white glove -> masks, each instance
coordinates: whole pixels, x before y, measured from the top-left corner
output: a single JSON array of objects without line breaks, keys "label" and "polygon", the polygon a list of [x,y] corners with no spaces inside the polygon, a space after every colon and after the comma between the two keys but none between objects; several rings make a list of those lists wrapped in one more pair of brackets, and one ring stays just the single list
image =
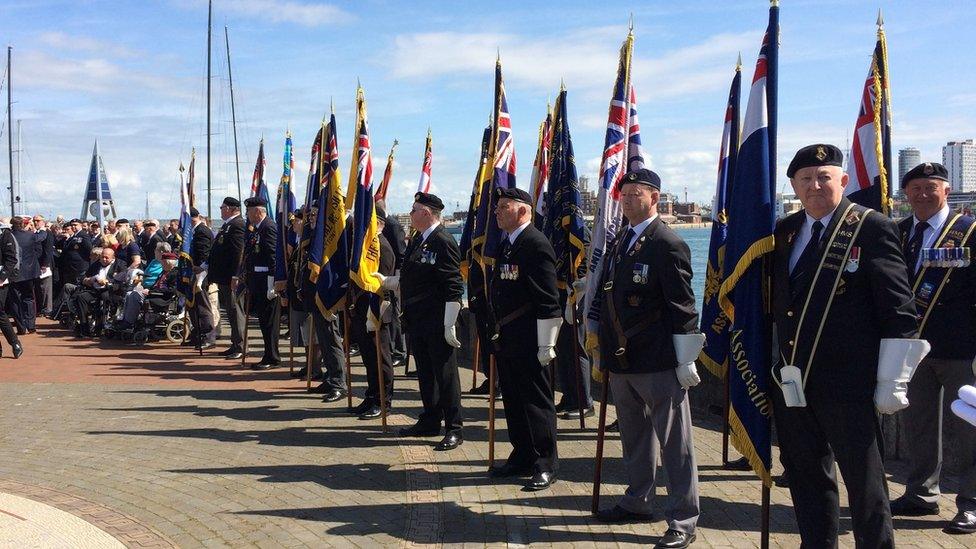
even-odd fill
[{"label": "white glove", "polygon": [[[461,308],[460,302],[448,302],[445,304],[444,323],[444,333],[445,341],[451,346],[455,348],[460,348],[461,344],[456,335],[455,324]],[[395,277],[387,277],[388,280]]]},{"label": "white glove", "polygon": [[572,296],[568,296],[566,304],[563,310],[563,317],[565,321],[571,325],[574,323],[574,309],[576,305]]},{"label": "white glove", "polygon": [[546,366],[555,358],[556,354],[554,348],[556,344],[559,330],[563,320],[561,317],[546,319],[537,319],[537,338],[538,350],[537,357],[539,362],[542,366]]},{"label": "white glove", "polygon": [[907,407],[909,403],[907,397],[907,384],[911,379],[918,365],[931,348],[927,341],[919,339],[896,339],[886,338],[881,340],[874,402],[878,411],[883,414],[892,414]]},{"label": "white glove", "polygon": [[673,334],[672,339],[676,354],[678,365],[675,371],[677,379],[683,388],[686,389],[698,385],[701,381],[696,368],[695,361],[699,355],[704,344],[705,338],[704,334]]},{"label": "white glove", "polygon": [[274,276],[270,274],[267,278],[267,298],[270,302],[270,300],[274,300],[277,294],[274,288]]},{"label": "white glove", "polygon": [[386,276],[381,274],[377,272],[372,274],[381,281],[381,287],[386,290],[395,291],[399,289],[399,275],[394,275]]},{"label": "white glove", "polygon": [[372,314],[368,312],[366,316],[365,325],[367,333],[372,333],[376,331],[376,323]]},{"label": "white glove", "polygon": [[586,288],[587,278],[582,276],[573,282],[572,287],[573,294],[578,296],[582,294]]}]

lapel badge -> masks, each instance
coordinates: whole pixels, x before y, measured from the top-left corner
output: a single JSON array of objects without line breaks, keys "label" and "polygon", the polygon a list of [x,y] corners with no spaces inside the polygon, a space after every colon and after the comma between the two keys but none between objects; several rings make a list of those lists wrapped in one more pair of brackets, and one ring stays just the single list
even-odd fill
[{"label": "lapel badge", "polygon": [[853,273],[857,271],[859,266],[859,262],[860,248],[856,246],[851,247],[846,267],[846,272]]}]

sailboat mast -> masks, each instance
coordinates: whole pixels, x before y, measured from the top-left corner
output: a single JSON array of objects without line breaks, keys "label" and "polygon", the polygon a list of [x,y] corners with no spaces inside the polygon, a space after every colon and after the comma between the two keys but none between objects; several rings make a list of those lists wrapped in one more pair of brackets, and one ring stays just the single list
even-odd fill
[{"label": "sailboat mast", "polygon": [[12,144],[12,134],[10,130],[12,123],[12,101],[11,86],[12,82],[11,67],[12,46],[8,46],[7,51],[7,106],[8,150],[9,179],[10,201],[10,207],[11,217],[15,216],[14,207],[14,192]]},{"label": "sailboat mast", "polygon": [[212,1],[208,1],[208,21],[207,44],[207,140],[207,215],[208,219],[212,219],[211,203],[211,61],[212,23]]},{"label": "sailboat mast", "polygon": [[240,167],[237,135],[236,128],[236,114],[234,97],[230,50],[229,46],[228,29],[225,25],[225,42],[227,57],[227,61],[229,82],[230,96],[232,115],[232,124],[234,141],[235,155],[235,168],[237,180],[238,201],[242,200],[241,189]]},{"label": "sailboat mast", "polygon": [[16,205],[20,206],[21,214],[23,214],[25,210],[25,205],[21,197],[23,181],[22,170],[22,157],[23,149],[22,145],[21,120],[17,120],[17,135],[18,139],[17,156],[17,167],[16,190],[15,197],[16,201]]}]

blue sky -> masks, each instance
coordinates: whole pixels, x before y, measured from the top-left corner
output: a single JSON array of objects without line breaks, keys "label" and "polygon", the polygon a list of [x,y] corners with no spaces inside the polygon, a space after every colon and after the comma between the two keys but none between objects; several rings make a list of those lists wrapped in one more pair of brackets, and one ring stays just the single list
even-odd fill
[{"label": "blue sky", "polygon": [[[455,203],[466,205],[476,165],[482,130],[491,109],[494,53],[501,53],[519,163],[519,186],[527,187],[540,123],[563,78],[569,91],[568,109],[579,171],[594,180],[602,151],[608,100],[630,13],[634,13],[636,42],[634,74],[644,146],[667,189],[704,203],[711,199],[726,96],[738,51],[742,53],[745,83],[749,81],[767,18],[767,2],[760,0],[605,3],[583,2],[438,2],[270,0],[214,0],[213,201],[236,192],[223,28],[229,26],[241,156],[241,174],[246,194],[260,137],[266,138],[267,178],[274,188],[280,175],[285,130],[294,133],[299,188],[303,190],[311,141],[332,99],[336,106],[343,172],[348,171],[357,77],[366,90],[377,178],[394,137],[400,141],[390,199],[392,211],[406,211],[419,176],[427,126],[434,133],[433,187],[452,211]],[[14,119],[23,119],[23,197],[30,212],[78,214],[94,138],[98,140],[121,216],[142,217],[148,192],[150,215],[170,218],[178,212],[178,166],[197,147],[199,188],[205,188],[206,0],[116,1],[7,0],[0,5],[0,37],[13,46]],[[916,145],[925,159],[939,161],[945,141],[976,137],[976,71],[972,70],[976,5],[964,0],[875,2],[782,0],[781,9],[779,180],[795,150],[811,142],[843,143],[851,131],[875,39],[877,8],[884,9],[891,68],[895,149]],[[4,161],[0,173],[6,183],[7,167]]]}]

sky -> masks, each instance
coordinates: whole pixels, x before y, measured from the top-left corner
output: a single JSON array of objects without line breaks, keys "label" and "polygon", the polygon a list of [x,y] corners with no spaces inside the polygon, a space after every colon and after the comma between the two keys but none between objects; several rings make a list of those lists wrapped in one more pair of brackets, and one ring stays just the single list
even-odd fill
[{"label": "sky", "polygon": [[[619,50],[633,14],[635,39],[633,74],[644,147],[652,168],[662,176],[665,190],[701,203],[711,202],[726,100],[737,56],[743,57],[743,108],[769,10],[766,0],[631,1],[614,4],[582,1],[446,2],[375,0],[320,2],[309,0],[213,0],[211,184],[214,216],[222,196],[238,194],[224,30],[229,31],[242,191],[247,196],[260,140],[264,139],[267,158],[266,179],[273,192],[281,175],[285,131],[294,134],[297,192],[303,197],[312,139],[334,101],[344,179],[349,173],[357,80],[365,88],[377,185],[394,138],[399,141],[388,208],[392,212],[407,212],[418,182],[428,126],[433,134],[432,190],[444,199],[448,212],[466,207],[478,161],[481,136],[492,107],[495,57],[501,57],[517,152],[519,187],[527,188],[542,121],[563,80],[568,90],[569,121],[579,173],[596,181]],[[206,113],[207,1],[203,0],[5,0],[0,3],[0,37],[13,47],[12,85],[15,150],[17,120],[21,120],[20,195],[24,211],[72,217],[79,214],[93,146],[98,141],[120,217],[144,218],[176,217],[179,207],[179,168],[196,148],[198,203],[206,214]],[[970,52],[976,50],[976,5],[968,0],[897,1],[781,0],[778,182],[788,192],[784,169],[797,149],[809,143],[826,142],[844,146],[852,131],[875,40],[878,9],[883,10],[890,60],[895,166],[898,148],[920,148],[923,161],[941,161],[941,148],[947,141],[976,138],[976,73]],[[0,212],[8,212],[6,161],[1,164]],[[1,137],[5,147],[8,129],[4,118]]]}]

